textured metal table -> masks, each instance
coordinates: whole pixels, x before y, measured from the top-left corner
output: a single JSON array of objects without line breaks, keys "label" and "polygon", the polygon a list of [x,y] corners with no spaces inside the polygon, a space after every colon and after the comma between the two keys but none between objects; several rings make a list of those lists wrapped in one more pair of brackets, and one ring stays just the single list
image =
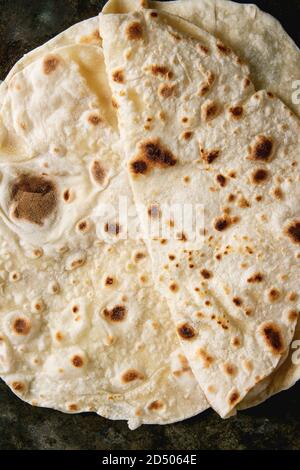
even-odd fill
[{"label": "textured metal table", "polygon": [[[300,449],[300,382],[291,390],[280,394],[254,409],[239,413],[236,417],[223,421],[211,410],[185,422],[166,426],[145,426],[133,431],[129,431],[125,422],[112,422],[92,414],[66,415],[55,411],[31,407],[14,396],[4,384],[0,381],[0,449],[96,449],[101,450],[134,449],[293,449]],[[96,15],[105,2],[94,0],[0,0],[0,79],[4,79],[11,66],[24,54],[80,20]],[[292,37],[300,45],[300,29],[296,21],[300,19],[300,0],[264,0],[255,3],[278,18]]]}]

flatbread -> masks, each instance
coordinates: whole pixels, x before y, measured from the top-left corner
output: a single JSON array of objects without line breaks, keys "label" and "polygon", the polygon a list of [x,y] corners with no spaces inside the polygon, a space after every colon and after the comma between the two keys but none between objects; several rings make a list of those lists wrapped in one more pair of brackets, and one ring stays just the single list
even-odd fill
[{"label": "flatbread", "polygon": [[[293,304],[297,299],[299,220],[296,167],[299,163],[299,122],[286,106],[270,92],[253,93],[247,69],[228,47],[184,21],[167,14],[142,10],[131,14],[100,15],[100,28],[111,87],[119,106],[119,126],[126,150],[132,185],[143,223],[145,236],[149,235],[145,221],[154,205],[164,227],[168,224],[162,205],[183,204],[193,200],[194,205],[205,205],[205,242],[201,248],[201,240],[192,241],[192,232],[178,232],[176,214],[172,219],[175,235],[171,240],[149,237],[156,276],[169,303],[182,343],[194,372],[211,405],[224,417],[229,415],[255,385],[259,383],[282,363],[294,334],[299,308]],[[207,79],[212,72],[213,80]]]},{"label": "flatbread", "polygon": [[[126,419],[132,429],[143,423],[163,424],[184,419],[206,409],[208,405],[180,348],[166,302],[155,291],[151,278],[151,264],[145,244],[140,240],[138,224],[126,173],[122,165],[121,150],[110,91],[105,76],[104,64],[98,36],[94,35],[95,23],[93,19],[83,27],[77,26],[23,59],[6,80],[1,110],[0,187],[1,290],[2,294],[0,324],[0,374],[12,390],[23,400],[35,406],[48,407],[70,413],[92,411],[111,419]],[[128,236],[117,211],[120,197],[125,199],[131,214]]]},{"label": "flatbread", "polygon": [[77,44],[101,46],[101,41],[99,33],[98,18],[94,17],[77,23],[59,34],[44,44],[24,55],[12,68],[5,79],[0,85],[0,107],[7,90],[7,84],[14,74],[20,71],[35,60],[40,58],[44,54],[56,48]]},{"label": "flatbread", "polygon": [[[238,3],[225,0],[179,0],[170,2],[148,1],[143,3],[144,7],[153,8],[175,14],[191,22],[223,40],[229,46],[249,65],[251,73],[251,79],[257,89],[267,89],[274,93],[280,98],[300,117],[300,105],[297,99],[295,84],[300,78],[300,54],[299,49],[280,24],[277,19],[261,10],[255,5]],[[240,406],[244,408],[259,404],[270,396],[293,386],[300,377],[299,362],[292,360],[296,353],[292,347],[286,361],[281,365],[273,380],[273,374],[264,380],[248,394]],[[103,12],[120,13],[134,11],[142,6],[140,1],[130,0],[122,2],[122,11],[119,0],[110,0],[104,7]],[[295,333],[293,344],[300,340],[300,324],[298,323]]]},{"label": "flatbread", "polygon": [[[280,98],[300,117],[299,92],[296,97],[296,89],[294,83],[300,80],[300,50],[286,32],[277,19],[252,4],[242,4],[226,0],[194,0],[158,1],[146,0],[142,2],[144,8],[152,8],[172,14],[180,16],[221,39],[239,55],[249,66],[252,80],[257,90],[264,89],[272,91]],[[136,10],[141,6],[140,0],[110,0],[103,9],[103,13],[124,13]]]}]

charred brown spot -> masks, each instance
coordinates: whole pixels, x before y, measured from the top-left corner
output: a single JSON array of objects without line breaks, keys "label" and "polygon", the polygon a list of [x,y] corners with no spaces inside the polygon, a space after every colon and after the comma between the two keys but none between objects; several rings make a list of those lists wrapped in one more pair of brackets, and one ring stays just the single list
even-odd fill
[{"label": "charred brown spot", "polygon": [[223,55],[229,55],[231,53],[231,49],[225,45],[221,42],[217,42],[217,48],[219,52]]},{"label": "charred brown spot", "polygon": [[[151,139],[153,140],[146,141],[140,144],[140,153],[139,157],[140,157],[138,161],[147,161],[150,165],[154,167],[167,168],[176,165],[177,161],[171,151],[162,144],[159,139]],[[147,162],[146,165],[147,168]]]},{"label": "charred brown spot", "polygon": [[33,250],[33,254],[36,258],[40,258],[44,254],[43,249],[40,249],[38,248]]},{"label": "charred brown spot", "polygon": [[203,364],[204,369],[205,368],[208,368],[213,364],[214,360],[214,359],[207,351],[202,348],[200,348],[197,352],[197,354],[200,358]]},{"label": "charred brown spot", "polygon": [[202,269],[200,272],[201,276],[205,279],[209,279],[212,278],[212,273],[206,269]]},{"label": "charred brown spot", "polygon": [[164,402],[160,400],[156,400],[152,402],[148,407],[149,410],[151,411],[155,411],[159,410],[164,407]]},{"label": "charred brown spot", "polygon": [[48,55],[50,56],[45,57],[43,63],[43,70],[46,75],[48,75],[55,71],[57,68],[60,62],[60,61],[59,57],[52,55]]},{"label": "charred brown spot", "polygon": [[200,145],[200,153],[201,157],[204,161],[206,163],[210,164],[214,162],[219,156],[220,155],[220,151],[216,149],[208,151],[207,151],[203,148]]},{"label": "charred brown spot", "polygon": [[57,192],[56,187],[53,182],[43,176],[39,176],[23,174],[12,183],[10,190],[10,200],[13,207],[13,216],[18,219],[24,219],[32,223],[39,225],[43,225],[43,221],[53,213],[57,205]]},{"label": "charred brown spot", "polygon": [[209,48],[207,46],[200,43],[198,43],[196,47],[197,47],[197,49],[200,53],[204,55],[208,55],[209,53]]},{"label": "charred brown spot", "polygon": [[78,305],[74,305],[72,308],[72,313],[75,314],[79,312],[79,308]]},{"label": "charred brown spot", "polygon": [[229,112],[230,112],[232,118],[236,120],[240,119],[242,116],[244,111],[242,106],[233,106],[229,108]]},{"label": "charred brown spot", "polygon": [[179,290],[179,287],[177,283],[173,282],[172,282],[169,287],[170,290],[175,293],[176,292]]},{"label": "charred brown spot", "polygon": [[216,177],[217,182],[219,183],[221,187],[225,187],[226,185],[226,181],[227,183],[226,176],[225,178],[222,174],[218,174]]},{"label": "charred brown spot", "polygon": [[105,232],[111,234],[111,235],[115,235],[117,236],[121,232],[121,228],[119,224],[117,223],[106,223],[104,227]]},{"label": "charred brown spot", "polygon": [[292,310],[288,312],[288,319],[293,322],[297,320],[298,318],[299,312],[295,310]]},{"label": "charred brown spot", "polygon": [[286,227],[284,233],[290,238],[293,243],[299,245],[300,243],[300,220],[295,220]]},{"label": "charred brown spot", "polygon": [[103,122],[101,117],[98,114],[94,113],[88,116],[88,122],[93,125],[96,126]]},{"label": "charred brown spot", "polygon": [[138,371],[133,369],[129,369],[129,370],[125,372],[122,376],[122,381],[125,383],[129,383],[136,380],[142,380],[144,379],[144,375]]},{"label": "charred brown spot", "polygon": [[250,148],[250,153],[249,157],[251,160],[255,160],[268,161],[272,155],[274,147],[274,144],[272,139],[263,135],[259,135],[258,137],[257,135],[255,142]]},{"label": "charred brown spot", "polygon": [[14,282],[19,281],[21,277],[20,273],[16,272],[12,272],[11,274],[10,272],[10,279]]},{"label": "charred brown spot", "polygon": [[105,285],[108,286],[112,286],[114,282],[114,279],[112,277],[108,276],[105,281]]},{"label": "charred brown spot", "polygon": [[132,162],[131,161],[130,167],[132,172],[136,175],[140,174],[144,174],[146,173],[148,169],[148,164],[143,160],[139,159]]},{"label": "charred brown spot", "polygon": [[106,175],[106,173],[100,161],[96,160],[94,160],[91,167],[91,174],[94,180],[97,184],[101,185],[104,183]]},{"label": "charred brown spot", "polygon": [[68,189],[66,190],[65,190],[63,194],[63,198],[66,203],[70,202],[71,198],[71,193],[69,189]]},{"label": "charred brown spot", "polygon": [[284,346],[284,342],[282,333],[279,327],[276,323],[270,322],[268,322],[261,327],[261,332],[266,343],[269,349],[275,354],[281,354],[283,353],[285,348]]},{"label": "charred brown spot", "polygon": [[194,339],[197,335],[197,333],[195,329],[190,325],[187,323],[185,323],[176,329],[180,337],[185,340],[190,340]]},{"label": "charred brown spot", "polygon": [[293,302],[297,300],[298,296],[296,292],[290,292],[287,297],[289,301]]},{"label": "charred brown spot", "polygon": [[153,18],[157,18],[158,17],[158,13],[153,11],[150,13],[150,16]]},{"label": "charred brown spot", "polygon": [[199,93],[198,91],[199,96],[204,96],[208,93],[212,86],[215,80],[215,74],[211,72],[210,71],[207,75],[207,79],[200,85]]},{"label": "charred brown spot", "polygon": [[124,73],[122,69],[117,69],[119,70],[115,70],[112,75],[112,78],[114,82],[122,84],[125,80]]},{"label": "charred brown spot", "polygon": [[238,307],[242,306],[243,302],[241,298],[237,297],[235,297],[232,299],[234,304]]},{"label": "charred brown spot", "polygon": [[283,198],[283,192],[281,188],[279,187],[275,187],[272,192],[273,196],[278,200],[282,200]]},{"label": "charred brown spot", "polygon": [[82,232],[85,232],[88,228],[88,223],[86,221],[82,221],[78,223],[78,230]]},{"label": "charred brown spot", "polygon": [[236,391],[231,392],[229,396],[229,404],[232,406],[238,403],[240,396],[239,392],[235,390]]},{"label": "charred brown spot", "polygon": [[69,411],[73,411],[76,412],[78,410],[78,406],[75,404],[70,404],[68,407]]},{"label": "charred brown spot", "polygon": [[236,195],[232,194],[229,194],[227,200],[227,201],[231,203],[232,201],[233,203],[236,199]]},{"label": "charred brown spot", "polygon": [[160,76],[163,77],[170,79],[173,77],[173,74],[167,66],[156,65],[152,65],[150,69],[151,73],[156,76]]},{"label": "charred brown spot", "polygon": [[236,347],[240,347],[241,346],[241,342],[239,338],[238,337],[234,337],[232,340],[232,345]]},{"label": "charred brown spot", "polygon": [[19,392],[21,392],[25,390],[25,384],[21,382],[16,381],[12,383],[12,387],[14,391]]},{"label": "charred brown spot", "polygon": [[148,281],[148,277],[145,275],[141,275],[139,278],[139,279],[141,283],[142,284],[146,284]]},{"label": "charred brown spot", "polygon": [[185,140],[190,140],[192,138],[193,134],[193,132],[191,131],[186,131],[182,134],[182,138]]},{"label": "charred brown spot", "polygon": [[251,178],[251,180],[253,184],[261,184],[265,183],[268,179],[269,177],[269,173],[266,169],[260,168],[261,169],[257,169],[252,173]]},{"label": "charred brown spot", "polygon": [[230,226],[231,222],[230,218],[226,216],[225,216],[217,218],[214,222],[214,226],[215,230],[220,231],[220,232],[225,230]]},{"label": "charred brown spot", "polygon": [[270,301],[270,302],[274,302],[280,298],[280,292],[279,290],[275,288],[271,288],[268,293],[268,297]]},{"label": "charred brown spot", "polygon": [[253,364],[252,361],[248,360],[245,360],[243,363],[243,365],[246,370],[246,371],[251,372],[252,372],[253,368]]},{"label": "charred brown spot", "polygon": [[63,340],[63,336],[61,332],[56,332],[55,337],[57,341],[61,341]]},{"label": "charred brown spot", "polygon": [[210,100],[209,100],[202,105],[201,110],[201,117],[204,122],[208,122],[214,119],[218,114],[220,110],[219,106],[217,103]]},{"label": "charred brown spot", "polygon": [[76,269],[84,265],[86,260],[87,259],[81,258],[79,258],[72,261],[71,265],[71,269]]},{"label": "charred brown spot", "polygon": [[161,216],[161,211],[159,205],[156,204],[152,204],[148,209],[148,213],[149,217],[154,218],[160,218]]},{"label": "charred brown spot", "polygon": [[250,203],[249,202],[246,198],[242,196],[242,197],[239,198],[238,202],[238,206],[241,208],[248,208],[250,207]]},{"label": "charred brown spot", "polygon": [[129,40],[139,40],[143,38],[143,27],[141,23],[137,21],[135,21],[127,26],[126,31],[126,35]]},{"label": "charred brown spot", "polygon": [[135,254],[134,259],[137,263],[138,262],[141,260],[146,258],[146,254],[141,252],[139,252]]},{"label": "charred brown spot", "polygon": [[77,355],[75,355],[74,357],[73,355],[72,361],[71,361],[74,367],[79,368],[81,368],[83,365],[83,360],[81,356]]},{"label": "charred brown spot", "polygon": [[176,239],[180,241],[186,242],[188,239],[185,233],[183,232],[178,233],[176,235]]},{"label": "charred brown spot", "polygon": [[237,373],[237,367],[234,365],[230,363],[226,363],[225,365],[224,363],[224,371],[227,375],[231,376],[235,376]]},{"label": "charred brown spot", "polygon": [[119,306],[116,306],[110,310],[106,309],[104,309],[104,316],[109,320],[113,322],[119,322],[124,320],[127,314],[127,310],[126,307],[118,305]]},{"label": "charred brown spot", "polygon": [[20,317],[15,320],[13,324],[13,329],[16,334],[21,335],[27,335],[30,331],[31,328],[30,323],[28,320],[28,319]]},{"label": "charred brown spot", "polygon": [[247,281],[249,283],[260,283],[262,282],[264,278],[263,274],[259,273],[255,273],[255,274],[248,278]]},{"label": "charred brown spot", "polygon": [[158,89],[158,94],[163,98],[167,98],[171,97],[174,93],[176,88],[176,85],[174,84],[161,84]]}]

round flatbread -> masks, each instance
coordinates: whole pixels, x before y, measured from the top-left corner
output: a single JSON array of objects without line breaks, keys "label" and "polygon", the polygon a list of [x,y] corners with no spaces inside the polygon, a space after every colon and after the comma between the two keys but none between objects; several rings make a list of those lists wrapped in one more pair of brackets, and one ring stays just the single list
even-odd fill
[{"label": "round flatbread", "polygon": [[[32,405],[52,408],[71,413],[92,411],[111,419],[126,419],[132,429],[143,423],[163,424],[184,419],[206,409],[207,403],[180,348],[166,302],[155,290],[151,277],[151,262],[146,248],[139,235],[138,225],[127,175],[122,163],[116,116],[106,78],[103,58],[94,18],[72,28],[41,48],[22,59],[6,79],[1,108],[0,189],[0,219],[1,259],[0,284],[2,292],[0,324],[0,375],[18,396]],[[126,227],[123,210],[114,211],[123,200],[130,213],[130,224]]]}]

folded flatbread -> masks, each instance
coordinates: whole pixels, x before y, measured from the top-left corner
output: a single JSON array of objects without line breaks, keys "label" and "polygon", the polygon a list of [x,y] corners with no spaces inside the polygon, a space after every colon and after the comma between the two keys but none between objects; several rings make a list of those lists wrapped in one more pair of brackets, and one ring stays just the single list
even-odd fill
[{"label": "folded flatbread", "polygon": [[[2,86],[0,120],[0,223],[1,257],[0,280],[1,295],[0,336],[0,374],[12,390],[23,400],[36,406],[48,407],[71,413],[93,411],[107,418],[127,420],[132,429],[143,423],[163,424],[184,419],[203,411],[208,405],[180,347],[166,302],[155,290],[151,276],[151,263],[145,244],[140,240],[139,227],[126,172],[123,165],[116,117],[106,77],[96,18],[73,27],[44,46],[24,57],[14,68]],[[123,208],[117,210],[124,199],[130,218],[128,226]]]},{"label": "folded flatbread", "polygon": [[[294,334],[298,316],[299,240],[299,199],[297,167],[299,163],[299,120],[271,91],[254,92],[248,69],[228,46],[182,19],[154,10],[142,10],[131,14],[106,14],[100,16],[100,28],[111,87],[118,106],[119,126],[126,150],[129,172],[145,235],[151,248],[156,279],[161,291],[167,298],[184,348],[194,372],[211,405],[224,417],[230,414],[250,391],[282,363]],[[171,214],[164,208],[190,203],[204,207],[204,241],[195,237],[195,233],[181,230],[178,214]],[[174,234],[173,238],[152,237],[147,230],[147,218],[160,218],[161,228],[172,226]]]},{"label": "folded flatbread", "polygon": [[[300,117],[299,83],[300,75],[300,53],[299,49],[280,24],[274,17],[266,13],[253,4],[241,4],[227,0],[179,0],[168,2],[163,2],[148,0],[143,2],[143,6],[175,14],[191,22],[223,40],[229,46],[248,64],[251,72],[251,79],[257,89],[267,89],[274,93],[280,98]],[[239,406],[243,408],[256,405],[270,396],[293,386],[300,376],[299,360],[297,350],[300,338],[300,325],[298,321],[291,349],[286,360],[269,376],[252,389]],[[103,11],[109,13],[124,13],[137,10],[141,5],[139,0],[128,0],[124,1],[110,0],[105,6]]]}]

